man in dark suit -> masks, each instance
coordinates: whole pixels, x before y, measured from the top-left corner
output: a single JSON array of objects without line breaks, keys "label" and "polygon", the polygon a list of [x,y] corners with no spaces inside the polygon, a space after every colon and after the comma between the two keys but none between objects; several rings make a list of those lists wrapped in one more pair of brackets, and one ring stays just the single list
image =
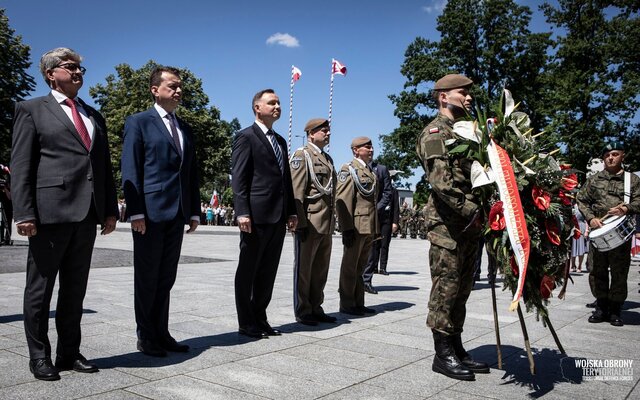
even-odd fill
[{"label": "man in dark suit", "polygon": [[[58,370],[72,369],[79,372],[97,372],[97,367],[91,364],[80,354],[82,306],[86,290],[97,223],[102,225],[102,234],[108,234],[115,229],[117,210],[116,191],[112,173],[105,121],[101,115],[78,98],[77,94],[83,83],[84,67],[80,67],[81,57],[70,48],[57,48],[44,54],[40,61],[40,70],[45,80],[52,90],[49,95],[18,103],[15,110],[11,166],[12,174],[12,194],[17,233],[30,239],[27,266],[27,278],[24,296],[24,322],[30,358],[30,370],[38,380],[60,380]],[[56,368],[51,363],[51,347],[47,333],[51,298],[58,272],[60,276],[55,320],[58,334]]]},{"label": "man in dark suit", "polygon": [[376,203],[376,209],[380,226],[380,232],[382,238],[373,242],[367,263],[363,272],[364,289],[367,293],[374,294],[378,293],[372,283],[372,278],[373,274],[378,272],[384,275],[388,275],[386,268],[386,262],[378,271],[378,266],[380,259],[382,244],[383,241],[391,237],[392,226],[392,212],[391,207],[392,203],[393,189],[391,183],[391,178],[387,167],[372,160],[369,166],[376,176],[379,188]]},{"label": "man in dark suit", "polygon": [[279,330],[272,328],[267,320],[266,310],[270,302],[285,235],[287,227],[291,232],[296,229],[297,219],[285,139],[272,130],[273,123],[279,119],[281,112],[279,99],[272,89],[266,89],[257,93],[253,98],[252,105],[256,120],[253,125],[238,132],[234,138],[232,150],[232,186],[234,194],[234,206],[240,231],[240,253],[238,266],[235,278],[235,295],[240,334],[255,338],[264,338],[281,334]]},{"label": "man in dark suit", "polygon": [[183,226],[189,224],[188,234],[195,231],[200,221],[200,200],[194,136],[189,126],[173,114],[182,98],[182,83],[178,69],[167,67],[158,67],[152,71],[150,79],[150,90],[155,100],[154,106],[146,111],[128,117],[125,124],[124,139],[121,164],[123,187],[134,243],[134,298],[138,340],[137,347],[142,353],[157,357],[165,357],[167,351],[188,352],[189,346],[177,343],[168,330],[170,291],[175,281],[183,237]]}]

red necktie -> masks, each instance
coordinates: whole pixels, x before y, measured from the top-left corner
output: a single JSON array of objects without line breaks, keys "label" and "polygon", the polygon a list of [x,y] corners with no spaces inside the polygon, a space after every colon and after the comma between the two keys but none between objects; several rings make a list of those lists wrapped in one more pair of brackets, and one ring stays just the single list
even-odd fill
[{"label": "red necktie", "polygon": [[76,106],[76,102],[68,98],[65,100],[65,104],[71,108],[73,121],[76,129],[86,148],[90,151],[91,143],[91,139],[85,124]]}]

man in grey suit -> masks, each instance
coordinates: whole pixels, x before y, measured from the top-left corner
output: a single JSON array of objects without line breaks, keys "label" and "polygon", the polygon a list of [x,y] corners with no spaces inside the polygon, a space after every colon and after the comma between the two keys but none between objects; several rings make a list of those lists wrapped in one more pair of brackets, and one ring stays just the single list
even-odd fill
[{"label": "man in grey suit", "polygon": [[[12,176],[12,193],[17,233],[29,239],[26,286],[24,296],[24,323],[30,357],[30,370],[38,380],[60,380],[58,370],[72,369],[78,372],[97,372],[97,367],[86,360],[80,353],[82,305],[86,290],[97,223],[102,225],[102,235],[114,231],[118,211],[105,122],[100,114],[76,96],[82,86],[85,68],[80,65],[82,57],[69,48],[57,48],[46,53],[40,59],[40,70],[51,91],[49,95],[17,103],[15,110],[11,164]],[[47,335],[50,304],[56,278],[60,274],[56,320],[58,339],[55,369],[51,360],[51,346]]]}]

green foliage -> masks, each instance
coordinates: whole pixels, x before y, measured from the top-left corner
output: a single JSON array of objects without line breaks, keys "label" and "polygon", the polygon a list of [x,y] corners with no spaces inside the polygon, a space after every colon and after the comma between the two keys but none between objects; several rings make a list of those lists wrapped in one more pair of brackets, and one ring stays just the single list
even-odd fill
[{"label": "green foliage", "polygon": [[522,101],[520,109],[530,114],[533,127],[538,130],[547,123],[545,118],[534,112],[545,97],[543,88],[545,80],[543,68],[547,60],[547,51],[550,45],[549,34],[533,34],[528,29],[531,13],[528,7],[518,5],[514,0],[488,0],[481,2],[473,0],[450,0],[438,20],[437,28],[442,37],[438,43],[419,37],[407,47],[401,71],[407,80],[401,93],[389,97],[396,107],[394,113],[400,121],[399,127],[389,134],[380,136],[383,149],[380,158],[386,165],[404,172],[404,176],[409,176],[411,170],[420,166],[415,150],[416,142],[422,130],[435,115],[436,103],[426,90],[436,80],[448,73],[462,73],[473,80],[472,94],[476,102],[487,110],[495,106],[489,99],[499,99],[503,87],[511,88],[518,101]]},{"label": "green foliage", "polygon": [[559,133],[562,145],[566,147],[567,157],[577,169],[584,170],[590,157],[598,156],[606,138],[620,139],[625,143],[628,151],[625,160],[631,164],[631,170],[640,170],[640,128],[637,111],[640,105],[640,19],[638,15],[639,5],[638,1],[601,0],[559,0],[556,7],[546,3],[542,8],[549,22],[565,34],[556,38],[557,51],[550,66],[550,99],[547,112],[552,118],[550,129]]},{"label": "green foliage", "polygon": [[34,78],[27,73],[27,69],[31,66],[30,57],[30,47],[23,44],[21,36],[14,36],[15,32],[9,25],[9,21],[4,9],[0,9],[0,163],[8,165],[10,160],[11,146],[11,135],[15,102],[23,100],[35,87]]},{"label": "green foliage", "polygon": [[[209,106],[209,99],[202,89],[202,81],[187,69],[180,69],[183,86],[182,103],[176,113],[191,126],[196,136],[196,154],[199,164],[200,184],[203,189],[222,189],[228,187],[228,179],[230,167],[232,133],[241,127],[236,119],[229,122],[220,119],[220,112],[215,106]],[[154,67],[158,65],[153,60],[136,70],[126,63],[115,66],[116,74],[107,75],[104,83],[90,88],[90,94],[100,109],[107,122],[114,172],[118,186],[121,180],[120,162],[125,119],[129,115],[146,110],[153,105],[153,98],[149,89],[149,76]]]}]

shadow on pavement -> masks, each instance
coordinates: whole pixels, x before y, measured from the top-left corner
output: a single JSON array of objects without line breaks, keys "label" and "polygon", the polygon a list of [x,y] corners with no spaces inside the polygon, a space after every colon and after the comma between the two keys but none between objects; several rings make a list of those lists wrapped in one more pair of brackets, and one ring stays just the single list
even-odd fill
[{"label": "shadow on pavement", "polygon": [[[152,357],[136,352],[90,360],[102,369],[106,369],[123,367],[134,368],[153,368],[178,364],[199,356],[202,353],[212,347],[219,348],[231,347],[261,340],[265,341],[278,340],[277,336],[266,339],[254,339],[241,335],[235,331],[215,335],[196,337],[180,341],[181,344],[186,344],[191,347],[188,353],[168,353],[168,357]],[[281,330],[285,336],[290,333],[320,331],[334,328],[343,324],[350,324],[350,319],[370,317],[372,313],[361,317],[356,317],[340,313],[329,313],[338,319],[336,323],[321,323],[316,326],[306,326],[297,322],[273,327]],[[370,307],[380,313],[405,309],[413,306],[416,304],[404,302],[391,302]]]},{"label": "shadow on pavement", "polygon": [[375,285],[375,288],[379,291],[402,291],[415,290],[419,290],[419,287],[407,286],[391,286],[387,285],[383,286]]},{"label": "shadow on pavement", "polygon": [[[19,321],[23,321],[25,315],[21,314],[12,314],[14,315],[0,316],[0,323],[7,323]],[[83,309],[83,314],[94,314],[98,312],[90,309]],[[49,312],[49,318],[55,318],[56,312],[57,311],[53,310]]]},{"label": "shadow on pavement", "polygon": [[[536,374],[531,375],[529,363],[525,350],[512,346],[501,346],[503,363],[502,368],[503,374],[501,378],[504,384],[512,384],[530,389],[529,398],[539,398],[553,391],[556,384],[568,382],[574,384],[581,384],[583,380],[583,371],[580,364],[586,359],[562,354],[556,349],[540,349],[532,348]],[[486,345],[473,349],[467,349],[474,359],[488,362],[493,369],[497,369],[497,354],[495,345]]]}]

